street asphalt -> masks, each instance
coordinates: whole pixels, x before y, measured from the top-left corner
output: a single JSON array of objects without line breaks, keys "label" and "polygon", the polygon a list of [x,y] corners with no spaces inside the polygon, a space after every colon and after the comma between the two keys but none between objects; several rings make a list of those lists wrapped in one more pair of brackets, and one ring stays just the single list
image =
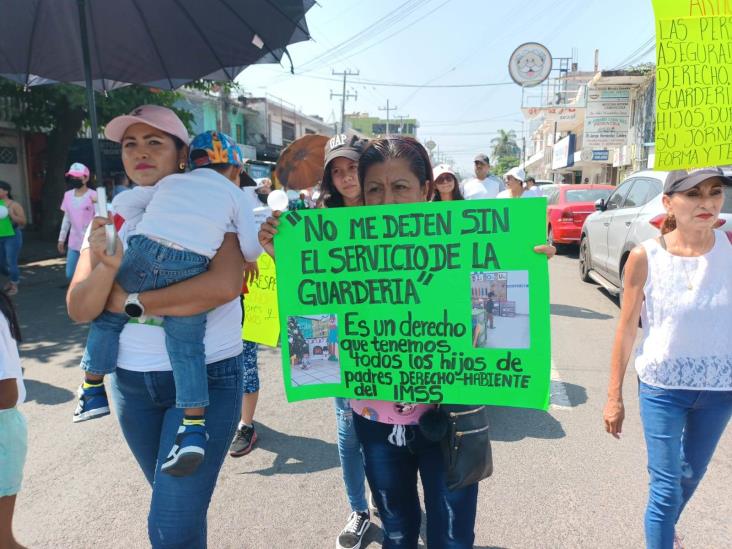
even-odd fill
[{"label": "street asphalt", "polygon": [[[647,492],[644,445],[639,417],[634,371],[629,367],[625,388],[627,415],[624,435],[619,442],[604,433],[602,419],[610,352],[618,311],[615,301],[596,286],[579,282],[576,256],[560,256],[550,262],[553,357],[553,405],[549,412],[504,408],[491,409],[495,473],[481,484],[476,533],[477,548],[638,548],[643,546],[642,520]],[[31,548],[148,548],[146,515],[151,492],[123,440],[114,416],[79,424],[71,422],[80,375],[78,364],[87,328],[72,324],[66,315],[63,260],[46,260],[25,265],[21,290],[16,298],[24,334],[21,350],[29,399],[22,408],[28,419],[30,440],[24,485],[17,501],[15,527],[17,540]],[[331,399],[287,404],[284,394],[278,350],[261,347],[259,354],[262,389],[255,421],[260,442],[249,456],[225,461],[208,515],[209,548],[331,548],[348,515],[337,455],[335,417]],[[723,549],[732,545],[732,434],[728,428],[700,488],[682,516],[678,527],[687,549]],[[367,548],[380,547],[381,532],[377,521],[369,530]]]}]

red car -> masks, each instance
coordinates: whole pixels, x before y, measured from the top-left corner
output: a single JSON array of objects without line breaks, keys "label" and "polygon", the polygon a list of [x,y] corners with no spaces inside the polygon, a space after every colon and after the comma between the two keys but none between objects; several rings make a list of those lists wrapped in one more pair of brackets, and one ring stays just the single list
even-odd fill
[{"label": "red car", "polygon": [[548,229],[548,241],[559,249],[561,245],[572,244],[578,244],[580,239],[582,226],[587,216],[595,211],[595,202],[599,199],[607,199],[615,187],[611,185],[583,184],[562,184],[548,193],[548,209],[547,213]]}]

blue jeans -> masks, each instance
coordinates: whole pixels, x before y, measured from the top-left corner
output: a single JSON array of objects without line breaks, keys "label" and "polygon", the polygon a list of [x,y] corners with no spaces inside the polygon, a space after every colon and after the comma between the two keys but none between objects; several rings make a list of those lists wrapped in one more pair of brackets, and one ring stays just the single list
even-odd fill
[{"label": "blue jeans", "polygon": [[649,496],[645,517],[646,545],[648,549],[669,549],[673,547],[675,524],[703,477],[717,445],[732,414],[732,391],[709,391],[664,389],[641,382],[639,389],[640,409],[648,455],[648,469],[650,476]]},{"label": "blue jeans", "polygon": [[446,471],[439,444],[426,440],[417,426],[406,426],[407,446],[397,447],[386,440],[394,426],[369,420],[354,413],[354,425],[364,452],[366,475],[379,512],[384,531],[383,548],[388,549],[417,549],[420,529],[421,513],[417,487],[417,475],[419,471],[424,492],[427,527],[427,546],[431,549],[473,549],[477,505],[478,483],[452,492],[448,490],[445,481]]},{"label": "blue jeans", "polygon": [[209,438],[204,461],[193,475],[185,477],[174,477],[160,472],[160,468],[174,442],[182,417],[182,411],[174,407],[176,400],[176,389],[172,372],[136,372],[119,368],[112,377],[111,388],[118,418],[125,439],[152,489],[152,495],[148,519],[148,535],[153,548],[205,549],[207,542],[206,515],[219,473],[239,420],[242,397],[242,357],[240,355],[207,366],[210,405],[207,410],[207,430]]},{"label": "blue jeans", "polygon": [[[131,237],[116,280],[129,293],[146,291],[165,287],[205,272],[209,259],[193,252],[172,249],[140,235]],[[179,408],[206,407],[209,402],[207,390],[204,341],[206,322],[206,312],[197,315],[182,317],[166,316],[163,323],[166,339],[166,345],[175,379],[177,404]],[[125,314],[105,311],[91,323],[82,365],[83,370],[94,374],[103,375],[115,372],[119,347],[119,336],[129,317]]]},{"label": "blue jeans", "polygon": [[335,405],[338,433],[338,449],[347,498],[352,511],[363,512],[368,510],[368,503],[366,499],[365,484],[365,475],[362,450],[353,423],[353,412],[350,406],[349,399],[341,398],[335,398]]},{"label": "blue jeans", "polygon": [[67,251],[66,263],[66,267],[65,272],[67,280],[72,280],[78,261],[80,257],[80,251],[68,248]]},{"label": "blue jeans", "polygon": [[15,236],[0,237],[0,272],[8,276],[11,282],[18,284],[20,280],[20,272],[18,264],[20,252],[23,244],[23,238],[22,231],[19,227],[15,227]]}]

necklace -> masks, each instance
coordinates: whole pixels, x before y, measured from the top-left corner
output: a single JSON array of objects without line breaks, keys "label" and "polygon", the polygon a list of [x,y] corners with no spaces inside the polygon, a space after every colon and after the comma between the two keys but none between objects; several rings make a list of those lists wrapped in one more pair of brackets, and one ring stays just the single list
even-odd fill
[{"label": "necklace", "polygon": [[693,273],[691,277],[689,275],[688,271],[687,271],[684,259],[682,257],[681,262],[681,263],[684,274],[687,281],[687,287],[688,291],[693,289],[692,279],[694,275],[695,275],[698,268],[698,262],[697,264],[697,268],[695,268]]}]

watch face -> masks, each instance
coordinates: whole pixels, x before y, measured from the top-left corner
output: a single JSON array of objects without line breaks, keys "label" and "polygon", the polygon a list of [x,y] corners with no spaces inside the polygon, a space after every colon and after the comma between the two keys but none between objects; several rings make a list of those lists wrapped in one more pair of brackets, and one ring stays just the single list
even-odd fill
[{"label": "watch face", "polygon": [[137,318],[143,315],[143,310],[141,306],[137,304],[133,303],[129,303],[125,305],[125,312],[129,317],[133,318]]}]

